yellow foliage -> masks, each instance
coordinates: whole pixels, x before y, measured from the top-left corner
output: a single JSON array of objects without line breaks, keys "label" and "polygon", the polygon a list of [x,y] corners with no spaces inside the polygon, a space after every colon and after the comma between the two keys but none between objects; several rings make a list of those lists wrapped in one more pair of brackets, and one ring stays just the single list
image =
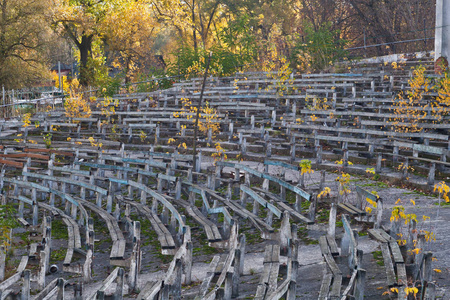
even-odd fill
[{"label": "yellow foliage", "polygon": [[[101,109],[101,114],[106,117],[108,117],[112,115],[115,115],[115,108],[119,106],[119,100],[117,99],[113,99],[110,97],[105,97],[99,102],[98,102],[96,106]],[[95,99],[94,97],[89,100],[92,102],[96,102],[96,97]]]},{"label": "yellow foliage", "polygon": [[30,117],[31,119],[31,113],[27,113],[22,116],[22,120],[24,124],[22,126],[26,128],[27,127],[31,124]]},{"label": "yellow foliage", "polygon": [[301,163],[300,161],[299,165],[301,168],[301,175],[306,174],[306,173],[309,174],[314,173],[314,169],[313,171],[311,168],[312,165],[310,160],[301,160]]},{"label": "yellow foliage", "polygon": [[317,198],[321,199],[319,198],[325,197],[331,195],[331,189],[329,187],[325,187],[324,190],[319,193],[317,197]]},{"label": "yellow foliage", "polygon": [[84,100],[80,95],[73,94],[66,100],[64,104],[65,112],[66,116],[70,118],[86,118],[91,116],[91,109],[89,105],[88,101]]},{"label": "yellow foliage", "polygon": [[141,142],[144,143],[144,142],[147,137],[147,136],[145,132],[141,130],[140,132],[140,136],[139,134]]},{"label": "yellow foliage", "polygon": [[448,194],[450,191],[450,187],[443,181],[434,186],[434,193],[437,189],[438,191],[440,196],[442,196],[444,200],[448,203],[450,200]]},{"label": "yellow foliage", "polygon": [[413,293],[413,294],[415,298],[418,292],[418,288],[414,287],[406,287],[405,290],[406,295],[408,295],[412,293]]},{"label": "yellow foliage", "polygon": [[375,208],[377,207],[377,203],[369,198],[365,198],[367,199],[365,200]]},{"label": "yellow foliage", "polygon": [[221,160],[223,158],[225,160],[227,160],[227,156],[225,152],[226,152],[225,149],[222,148],[220,143],[218,142],[216,143],[215,144],[215,149],[216,149],[215,153],[212,154],[212,157],[214,157],[214,160],[215,162]]},{"label": "yellow foliage", "polygon": [[[65,94],[69,94],[71,90],[71,84],[67,77],[68,76],[61,76],[62,80],[62,85],[63,91]],[[55,82],[55,86],[58,90],[60,87],[59,76],[57,72],[55,71],[53,71],[51,75],[52,75],[52,78]],[[78,83],[78,80],[77,79],[73,79],[76,80]]]},{"label": "yellow foliage", "polygon": [[366,171],[366,173],[373,174],[375,174],[375,169],[373,168],[367,168]]},{"label": "yellow foliage", "polygon": [[[409,81],[410,89],[406,94],[400,93],[392,106],[393,111],[396,116],[391,121],[396,131],[401,132],[420,132],[424,129],[419,125],[427,118],[432,118],[433,122],[439,122],[447,112],[445,107],[450,104],[450,78],[447,73],[434,87],[429,77],[428,79],[425,72],[425,67],[419,65],[413,72],[413,76]],[[424,101],[425,95],[431,96],[431,100]],[[439,96],[430,95],[430,93],[437,93]]]},{"label": "yellow foliage", "polygon": [[[219,121],[220,119],[217,110],[214,108],[210,107],[208,102],[206,102],[205,106],[201,107],[199,115],[198,129],[202,133],[206,135],[210,128],[212,130],[213,138],[220,130],[220,125]],[[182,117],[195,123],[195,116],[197,111],[197,107],[192,105],[192,100],[185,98],[181,98],[182,106],[182,111],[174,112],[173,115],[176,118],[180,118]]]},{"label": "yellow foliage", "polygon": [[96,143],[94,138],[93,137],[89,137],[89,139],[88,139],[92,147],[99,147],[101,148],[103,146],[102,143]]},{"label": "yellow foliage", "polygon": [[348,194],[351,192],[349,188],[350,179],[350,175],[346,173],[343,173],[335,179],[337,182],[338,180],[340,189],[339,190],[340,195]]},{"label": "yellow foliage", "polygon": [[412,250],[409,250],[409,251],[411,255],[414,254],[416,255],[420,253],[422,249],[420,248],[416,248]]}]

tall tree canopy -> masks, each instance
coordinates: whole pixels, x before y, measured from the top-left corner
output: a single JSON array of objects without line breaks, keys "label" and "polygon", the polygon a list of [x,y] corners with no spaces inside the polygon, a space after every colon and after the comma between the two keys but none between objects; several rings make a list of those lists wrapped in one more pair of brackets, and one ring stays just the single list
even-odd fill
[{"label": "tall tree canopy", "polygon": [[[80,83],[85,86],[103,84],[109,80],[98,80],[99,76],[107,79],[110,72],[119,70],[127,83],[139,76],[148,76],[152,65],[149,61],[157,54],[163,55],[170,66],[169,72],[188,74],[182,70],[192,70],[200,74],[207,53],[211,50],[215,53],[211,68],[219,74],[227,74],[244,65],[259,68],[276,57],[296,68],[322,68],[331,61],[342,57],[342,48],[370,44],[388,44],[403,40],[431,37],[434,33],[434,0],[384,0],[153,0],[0,0],[0,82],[9,87],[29,84],[40,77],[45,66],[55,51],[48,51],[45,46],[53,31],[71,42],[70,55],[74,54],[78,61]],[[396,52],[428,50],[432,48],[431,43],[417,42],[397,45]],[[389,46],[373,48],[373,54],[386,54],[395,50]]]},{"label": "tall tree canopy", "polygon": [[49,25],[46,21],[46,16],[50,3],[48,0],[0,0],[0,84],[8,88],[18,88],[33,84],[41,79],[47,67],[44,55],[45,54],[47,42],[51,35]]}]

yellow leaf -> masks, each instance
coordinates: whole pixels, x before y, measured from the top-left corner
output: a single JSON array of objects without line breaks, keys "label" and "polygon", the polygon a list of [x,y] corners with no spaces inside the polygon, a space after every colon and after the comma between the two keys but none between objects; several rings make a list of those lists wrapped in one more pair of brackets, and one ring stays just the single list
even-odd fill
[{"label": "yellow leaf", "polygon": [[410,199],[410,202],[414,205],[415,205],[415,201],[412,199]]},{"label": "yellow leaf", "polygon": [[443,272],[439,269],[432,269],[436,272],[439,273]]}]

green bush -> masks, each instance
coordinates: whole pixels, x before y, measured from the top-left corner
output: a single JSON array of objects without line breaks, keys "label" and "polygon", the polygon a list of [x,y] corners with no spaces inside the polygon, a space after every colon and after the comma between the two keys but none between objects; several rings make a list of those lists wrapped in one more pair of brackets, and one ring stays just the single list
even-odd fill
[{"label": "green bush", "polygon": [[231,51],[219,46],[215,46],[208,50],[200,48],[196,51],[191,47],[182,46],[174,53],[175,60],[169,64],[168,71],[169,75],[183,75],[187,78],[203,76],[210,51],[212,52],[210,67],[208,73],[214,76],[225,76],[232,75],[241,68],[244,64],[248,62],[249,57],[245,55],[241,56],[233,53]]},{"label": "green bush", "polygon": [[307,70],[311,71],[318,70],[322,70],[336,61],[343,58],[346,54],[344,48],[347,42],[346,40],[340,39],[340,33],[336,30],[331,30],[331,23],[327,23],[321,26],[319,29],[315,30],[312,25],[308,23],[304,25],[304,37],[297,37],[292,53],[292,59],[301,70]]}]

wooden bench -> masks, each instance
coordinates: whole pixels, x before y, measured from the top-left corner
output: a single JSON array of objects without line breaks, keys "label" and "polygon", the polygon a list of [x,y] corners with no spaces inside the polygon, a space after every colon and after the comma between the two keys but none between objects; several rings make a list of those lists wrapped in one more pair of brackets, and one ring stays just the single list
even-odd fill
[{"label": "wooden bench", "polygon": [[274,244],[272,243],[265,246],[264,262],[264,266],[263,270],[257,289],[255,296],[255,299],[265,299],[266,296],[276,290],[280,263],[279,259],[280,253],[280,245]]},{"label": "wooden bench", "polygon": [[386,271],[387,281],[387,285],[390,287],[407,285],[406,271],[405,266],[405,262],[403,258],[399,247],[396,240],[393,238],[382,229],[369,229],[368,231],[370,236],[376,240],[380,242],[380,246],[382,251],[383,258]]}]

